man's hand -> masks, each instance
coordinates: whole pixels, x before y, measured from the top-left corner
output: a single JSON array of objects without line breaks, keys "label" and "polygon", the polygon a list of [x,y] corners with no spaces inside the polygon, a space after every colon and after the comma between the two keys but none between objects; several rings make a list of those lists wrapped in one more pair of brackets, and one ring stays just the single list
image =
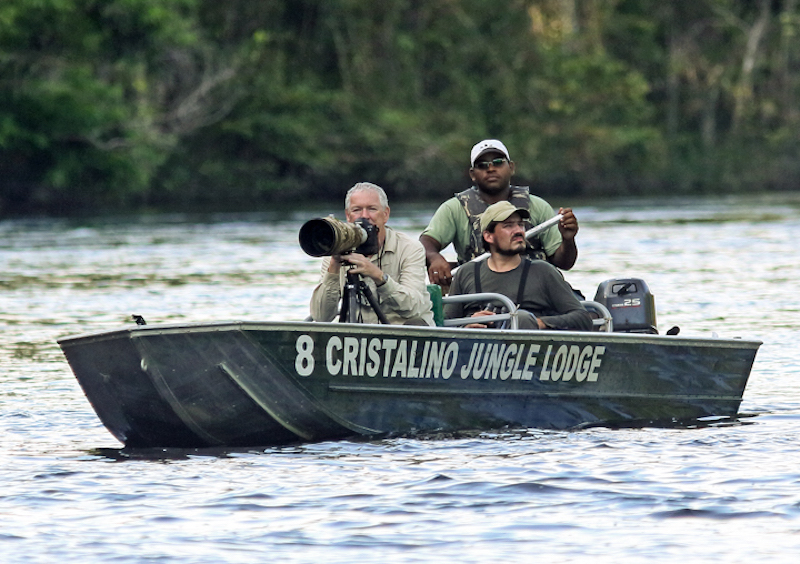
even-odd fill
[{"label": "man's hand", "polygon": [[332,274],[338,274],[341,268],[343,261],[342,255],[335,254],[331,256],[331,259],[328,266],[328,272]]},{"label": "man's hand", "polygon": [[430,236],[424,234],[420,236],[420,240],[426,252],[426,262],[428,265],[428,277],[431,283],[443,286],[449,286],[452,281],[452,276],[450,264],[440,253],[442,246],[437,240]]},{"label": "man's hand", "polygon": [[[474,313],[471,317],[476,317],[496,315],[496,313],[488,310],[482,310]],[[469,328],[488,328],[488,324],[475,323],[471,323],[464,326],[464,327]]]},{"label": "man's hand", "polygon": [[331,265],[335,262],[341,265],[351,265],[350,272],[371,278],[377,284],[382,280],[383,274],[382,270],[365,256],[358,253],[353,252],[345,255],[336,255],[332,256]]},{"label": "man's hand", "polygon": [[568,270],[572,268],[577,260],[578,252],[575,240],[576,235],[578,231],[578,222],[571,208],[560,208],[559,213],[563,216],[558,225],[559,231],[562,237],[562,243],[553,254],[547,257],[548,262],[563,270]]},{"label": "man's hand", "polygon": [[561,234],[563,240],[571,240],[575,238],[579,229],[577,220],[571,208],[560,208],[559,213],[562,217],[558,225],[559,231]]},{"label": "man's hand", "polygon": [[440,254],[433,256],[428,269],[428,276],[431,283],[440,285],[441,286],[446,286],[450,285],[452,278],[450,263]]}]

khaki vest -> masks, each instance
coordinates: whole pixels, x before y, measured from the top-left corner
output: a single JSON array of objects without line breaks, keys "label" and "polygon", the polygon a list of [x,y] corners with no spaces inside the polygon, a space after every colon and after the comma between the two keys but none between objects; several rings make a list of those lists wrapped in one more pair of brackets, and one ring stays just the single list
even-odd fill
[{"label": "khaki vest", "polygon": [[[482,233],[480,226],[481,214],[489,207],[480,197],[478,190],[474,186],[464,191],[454,195],[460,201],[467,216],[470,227],[470,236],[468,245],[465,254],[468,261],[484,253]],[[511,186],[511,194],[508,200],[516,207],[530,210],[529,188],[521,186]],[[539,237],[535,237],[533,241],[528,241],[527,255],[533,259],[547,260]],[[526,231],[532,227],[531,222],[525,219]]]}]

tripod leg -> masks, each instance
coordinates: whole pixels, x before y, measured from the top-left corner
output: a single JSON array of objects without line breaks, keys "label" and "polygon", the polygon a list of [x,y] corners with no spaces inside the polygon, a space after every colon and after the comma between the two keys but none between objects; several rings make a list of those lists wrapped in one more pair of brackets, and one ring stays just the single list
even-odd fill
[{"label": "tripod leg", "polygon": [[343,291],[342,303],[339,320],[340,322],[357,323],[361,322],[360,315],[360,304],[358,299],[359,293],[363,294],[366,298],[382,324],[389,324],[388,320],[382,311],[378,302],[371,290],[360,277],[360,275],[348,272]]},{"label": "tripod leg", "polygon": [[360,315],[360,306],[358,300],[358,275],[349,273],[348,272],[346,281],[343,290],[342,304],[339,321],[350,323],[358,323]]},{"label": "tripod leg", "polygon": [[363,280],[359,280],[359,286],[361,291],[365,296],[378,317],[382,324],[389,324],[389,322],[385,315],[382,311],[378,302],[374,295],[370,289]]}]

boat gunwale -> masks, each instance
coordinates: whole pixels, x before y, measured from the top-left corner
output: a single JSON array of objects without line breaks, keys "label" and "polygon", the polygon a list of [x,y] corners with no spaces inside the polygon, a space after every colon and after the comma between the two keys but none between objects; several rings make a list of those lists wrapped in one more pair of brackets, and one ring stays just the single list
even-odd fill
[{"label": "boat gunwale", "polygon": [[[381,327],[381,333],[423,337],[437,335],[463,339],[483,339],[496,340],[534,338],[538,341],[557,341],[644,343],[671,346],[694,346],[756,350],[764,343],[760,340],[735,337],[730,338],[714,336],[700,337],[638,333],[542,330],[512,330],[419,326],[360,324],[347,324],[348,333],[365,333],[375,335],[377,327]],[[342,324],[333,322],[287,321],[218,321],[148,325],[140,325],[62,337],[56,340],[59,345],[68,346],[75,342],[110,340],[126,334],[132,339],[165,334],[237,331],[258,331],[274,329],[284,330],[320,332],[342,331]]]}]

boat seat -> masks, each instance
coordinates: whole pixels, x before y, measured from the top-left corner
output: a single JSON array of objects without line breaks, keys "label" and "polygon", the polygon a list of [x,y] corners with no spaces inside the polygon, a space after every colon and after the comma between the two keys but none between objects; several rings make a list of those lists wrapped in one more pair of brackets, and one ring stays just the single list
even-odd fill
[{"label": "boat seat", "polygon": [[432,304],[432,309],[435,325],[439,327],[445,326],[444,325],[443,296],[441,287],[436,284],[427,284],[427,290],[430,296]]}]

